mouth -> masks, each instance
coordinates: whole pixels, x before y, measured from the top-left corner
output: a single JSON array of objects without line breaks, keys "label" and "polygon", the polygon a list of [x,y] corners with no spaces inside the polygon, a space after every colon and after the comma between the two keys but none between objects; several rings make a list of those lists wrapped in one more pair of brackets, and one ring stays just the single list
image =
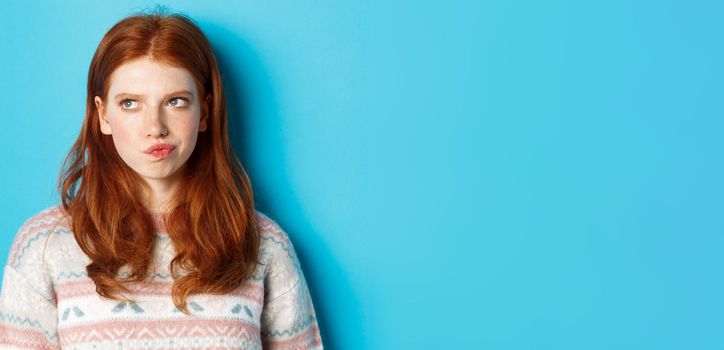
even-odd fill
[{"label": "mouth", "polygon": [[175,150],[175,146],[166,144],[159,144],[150,147],[144,152],[154,157],[160,159],[166,158],[167,157]]}]

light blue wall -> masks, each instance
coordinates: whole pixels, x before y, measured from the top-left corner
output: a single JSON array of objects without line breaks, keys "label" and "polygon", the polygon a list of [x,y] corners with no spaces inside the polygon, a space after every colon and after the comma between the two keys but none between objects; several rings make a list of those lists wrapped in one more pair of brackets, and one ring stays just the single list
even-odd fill
[{"label": "light blue wall", "polygon": [[[328,349],[724,349],[724,234],[724,49],[724,5],[719,1],[499,1],[172,1],[165,4],[194,17],[213,42],[223,67],[234,119],[234,147],[250,171],[260,208],[275,219],[291,234],[311,286],[323,336]],[[56,201],[53,191],[60,163],[76,136],[82,120],[87,69],[96,44],[116,20],[154,2],[9,2],[0,10],[0,160],[0,255],[4,262],[14,234],[25,219]]]}]

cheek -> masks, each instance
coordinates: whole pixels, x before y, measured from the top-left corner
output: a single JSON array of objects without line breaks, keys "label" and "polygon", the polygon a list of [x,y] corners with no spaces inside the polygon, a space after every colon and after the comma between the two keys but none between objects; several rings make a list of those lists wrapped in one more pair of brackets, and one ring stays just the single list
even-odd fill
[{"label": "cheek", "polygon": [[178,133],[184,135],[185,138],[189,138],[189,137],[198,134],[198,128],[199,124],[198,117],[194,118],[194,116],[188,116],[183,118],[179,118],[173,127]]},{"label": "cheek", "polygon": [[182,123],[182,125],[179,125],[179,135],[183,140],[184,145],[184,149],[182,152],[188,156],[195,150],[198,139],[198,120],[194,120],[191,118]]},{"label": "cheek", "polygon": [[191,152],[195,146],[197,140],[198,134],[198,123],[194,123],[193,121],[189,121],[183,125],[180,129],[178,129],[183,136],[183,142],[186,143],[186,148]]},{"label": "cheek", "polygon": [[112,132],[111,136],[112,136],[114,143],[120,154],[127,146],[133,142],[130,138],[130,128],[127,124],[117,122],[118,119],[111,119],[110,124]]}]

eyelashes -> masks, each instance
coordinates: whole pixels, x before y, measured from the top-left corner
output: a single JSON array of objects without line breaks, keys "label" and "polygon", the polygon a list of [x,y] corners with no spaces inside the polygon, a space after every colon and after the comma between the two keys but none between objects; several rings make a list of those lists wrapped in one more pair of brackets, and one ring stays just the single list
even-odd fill
[{"label": "eyelashes", "polygon": [[129,109],[133,109],[137,108],[138,102],[134,100],[130,99],[125,99],[120,102],[120,105],[123,110],[124,109],[128,110]]},{"label": "eyelashes", "polygon": [[[174,107],[181,107],[179,108],[187,107],[190,103],[190,102],[187,98],[181,97],[173,97],[167,102],[168,104],[173,106]],[[177,103],[172,103],[172,102],[176,102]]]},{"label": "eyelashes", "polygon": [[[190,104],[190,99],[183,97],[171,97],[166,103],[166,105],[176,108],[187,108]],[[124,110],[134,110],[138,108],[138,101],[134,99],[124,99],[119,102],[119,106]]]}]

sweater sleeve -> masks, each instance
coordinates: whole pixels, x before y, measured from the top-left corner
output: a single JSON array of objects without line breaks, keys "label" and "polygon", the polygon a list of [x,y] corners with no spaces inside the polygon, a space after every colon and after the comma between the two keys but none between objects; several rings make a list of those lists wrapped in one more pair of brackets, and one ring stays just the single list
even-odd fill
[{"label": "sweater sleeve", "polygon": [[0,349],[60,349],[60,345],[57,330],[57,310],[54,290],[43,256],[47,236],[51,213],[46,211],[27,220],[17,233],[4,270],[0,300]]},{"label": "sweater sleeve", "polygon": [[0,348],[5,349],[60,349],[59,341],[56,330],[57,320],[57,309],[53,302],[40,293],[12,267],[7,266],[4,271],[2,294],[0,294]]},{"label": "sweater sleeve", "polygon": [[284,350],[291,349],[299,350],[304,349],[322,349],[323,347],[312,299],[295,251],[286,233],[272,221],[271,224],[262,236],[263,246],[268,247],[269,258],[265,281],[265,300],[261,317],[261,334],[264,349]]}]

